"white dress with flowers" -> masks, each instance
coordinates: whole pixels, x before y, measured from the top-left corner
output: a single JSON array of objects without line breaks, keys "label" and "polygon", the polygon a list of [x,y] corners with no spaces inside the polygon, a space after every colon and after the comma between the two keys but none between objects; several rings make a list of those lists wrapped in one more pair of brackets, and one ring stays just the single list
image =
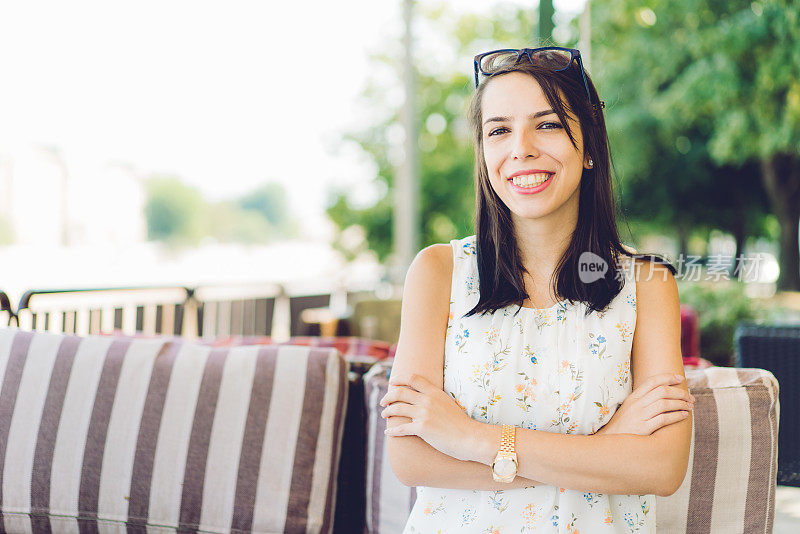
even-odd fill
[{"label": "white dress with flowers", "polygon": [[[630,358],[636,315],[635,283],[629,258],[620,273],[626,283],[605,311],[584,316],[586,305],[563,301],[547,309],[532,309],[511,305],[492,314],[463,317],[478,301],[479,291],[475,235],[464,239],[452,241],[454,256],[450,311],[445,344],[444,388],[476,421],[558,433],[590,435],[606,423],[631,391]],[[461,490],[418,487],[416,501],[403,534],[469,533],[504,534],[533,532],[577,534],[655,532],[655,495],[617,495],[583,492],[543,484],[526,488],[497,491]]]}]

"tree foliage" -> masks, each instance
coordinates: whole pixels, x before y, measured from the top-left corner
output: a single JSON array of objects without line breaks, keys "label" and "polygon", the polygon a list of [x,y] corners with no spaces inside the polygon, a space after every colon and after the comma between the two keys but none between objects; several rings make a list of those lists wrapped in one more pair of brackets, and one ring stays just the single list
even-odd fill
[{"label": "tree foliage", "polygon": [[[793,213],[783,206],[784,198],[796,198],[800,207],[800,167],[794,184],[790,179],[774,188],[764,177],[773,158],[783,154],[796,161],[800,146],[800,4],[776,0],[757,2],[736,0],[597,0],[592,2],[593,26],[598,37],[592,50],[596,77],[605,92],[610,135],[625,189],[625,203],[634,215],[652,217],[679,228],[718,228],[740,237],[766,234],[765,214],[770,211],[780,220],[782,233],[797,227],[800,208]],[[797,270],[797,238],[793,247],[782,247],[782,266],[789,272]]]},{"label": "tree foliage", "polygon": [[[477,52],[514,43],[525,47],[533,34],[535,11],[506,6],[499,8],[492,20],[475,14],[455,14],[446,4],[418,14],[418,34],[436,35],[439,40],[434,43],[420,38],[415,45],[418,117],[416,121],[420,156],[419,199],[421,246],[443,242],[472,233],[474,225],[473,148],[466,120],[467,105],[473,89],[472,58]],[[363,107],[381,118],[368,128],[347,134],[346,139],[355,142],[370,156],[377,170],[373,186],[383,194],[369,207],[355,207],[346,190],[333,193],[327,213],[341,231],[355,224],[364,228],[368,247],[384,260],[392,251],[392,234],[393,188],[397,169],[402,160],[401,104],[391,100],[394,94],[391,88],[401,86],[401,49],[371,57],[375,72],[390,73],[383,81],[373,78],[362,96]]]},{"label": "tree foliage", "polygon": [[265,243],[277,237],[288,237],[296,231],[295,225],[286,212],[286,193],[279,184],[267,184],[233,201],[207,202],[197,189],[182,183],[179,178],[172,176],[154,176],[146,182],[147,197],[145,212],[149,239],[163,241],[173,245],[196,245],[205,236],[224,242]]}]

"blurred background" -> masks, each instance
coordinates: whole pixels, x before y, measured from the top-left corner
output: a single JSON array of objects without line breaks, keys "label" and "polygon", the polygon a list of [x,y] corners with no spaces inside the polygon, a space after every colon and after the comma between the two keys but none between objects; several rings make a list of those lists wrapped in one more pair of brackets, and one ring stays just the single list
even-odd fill
[{"label": "blurred background", "polygon": [[398,0],[267,4],[253,1],[108,3],[82,0],[74,2],[3,2],[0,20],[0,212],[0,288],[16,306],[28,289],[274,283],[291,293],[375,292],[383,298],[399,298],[405,269],[420,247],[473,234],[473,156],[464,113],[472,88],[472,56],[483,50],[547,43],[579,48],[606,106],[622,238],[642,252],[662,253],[677,266],[682,301],[698,309],[703,357],[721,366],[733,363],[733,328],[738,320],[800,320],[798,241],[800,204],[800,8],[796,3],[694,0],[565,0],[549,2]]},{"label": "blurred background", "polygon": [[[474,234],[473,154],[464,112],[473,89],[473,55],[490,49],[548,44],[579,48],[606,107],[622,238],[641,252],[662,254],[677,267],[681,301],[693,329],[690,355],[721,366],[737,365],[735,328],[741,323],[800,324],[800,3],[780,0],[562,0],[537,2],[478,0],[353,0],[272,3],[251,1],[34,2],[0,2],[0,301],[4,320],[35,328],[93,332],[104,328],[180,333],[191,317],[194,335],[253,335],[340,334],[396,342],[402,282],[407,266],[419,248]],[[111,288],[136,288],[139,301],[108,300],[78,306],[78,296]],[[163,302],[145,295],[162,287],[184,290]],[[67,294],[74,306],[46,299]],[[797,497],[786,504],[800,517]]]}]

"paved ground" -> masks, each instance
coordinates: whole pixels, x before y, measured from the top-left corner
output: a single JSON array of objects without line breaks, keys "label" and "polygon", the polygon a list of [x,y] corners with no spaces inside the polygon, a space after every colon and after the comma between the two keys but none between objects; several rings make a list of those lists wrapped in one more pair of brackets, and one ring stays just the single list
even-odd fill
[{"label": "paved ground", "polygon": [[773,534],[797,534],[800,530],[800,487],[782,486],[777,486],[776,498],[775,517]]}]

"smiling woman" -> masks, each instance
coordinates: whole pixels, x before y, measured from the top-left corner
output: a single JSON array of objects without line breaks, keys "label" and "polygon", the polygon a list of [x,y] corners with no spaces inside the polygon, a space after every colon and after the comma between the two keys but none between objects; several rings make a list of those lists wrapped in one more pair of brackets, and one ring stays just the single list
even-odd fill
[{"label": "smiling woman", "polygon": [[[679,345],[680,323],[674,269],[659,258],[637,255],[621,243],[617,231],[605,124],[596,92],[573,50],[503,52],[510,62],[485,68],[476,57],[476,73],[491,74],[476,90],[471,107],[476,159],[476,235],[421,250],[408,272],[404,291],[400,336],[383,415],[387,417],[388,451],[393,469],[402,482],[418,487],[417,500],[404,532],[460,531],[467,532],[520,531],[655,532],[655,495],[670,495],[680,486],[686,471],[690,444],[692,400],[685,385]],[[558,69],[547,60],[560,53]]]}]

